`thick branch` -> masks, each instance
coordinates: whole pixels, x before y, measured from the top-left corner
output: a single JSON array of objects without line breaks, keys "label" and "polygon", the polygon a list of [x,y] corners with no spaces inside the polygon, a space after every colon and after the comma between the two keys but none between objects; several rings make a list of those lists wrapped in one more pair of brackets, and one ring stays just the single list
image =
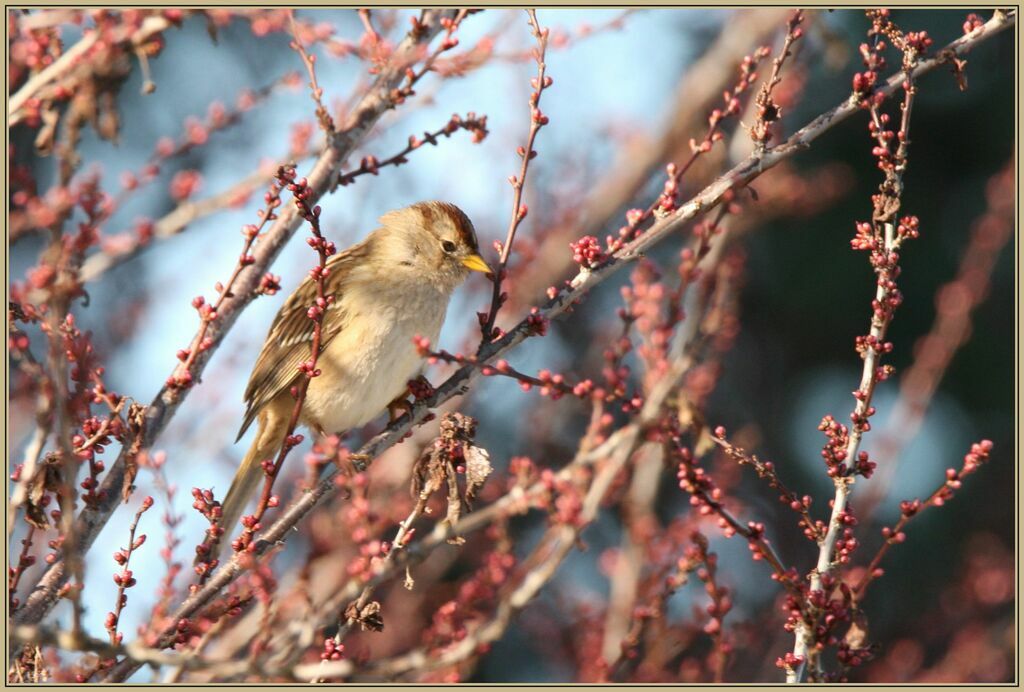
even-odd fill
[{"label": "thick branch", "polygon": [[[385,112],[394,107],[392,93],[406,77],[406,68],[419,56],[420,52],[441,29],[440,18],[456,16],[454,10],[427,10],[417,25],[397,48],[392,61],[366,93],[345,124],[331,139],[306,177],[314,193],[309,203],[314,204],[331,189],[343,161]],[[242,311],[257,296],[255,292],[261,277],[303,221],[294,208],[288,204],[267,232],[262,236],[254,253],[255,262],[240,273],[237,286],[218,312],[218,318],[208,333],[214,344],[197,356],[193,376],[197,381],[210,358]],[[105,478],[102,486],[107,496],[97,506],[84,509],[78,517],[76,531],[83,552],[89,548],[116,508],[128,461],[126,449],[119,456]],[[66,580],[64,561],[59,559],[45,574],[15,619],[20,624],[38,623],[55,605],[59,588]],[[188,391],[164,387],[147,409],[141,449],[150,448],[176,412]]]},{"label": "thick branch", "polygon": [[[809,146],[818,137],[859,110],[857,103],[851,99],[813,120],[783,144],[764,153],[750,156],[671,215],[659,220],[608,261],[592,270],[581,271],[566,289],[479,354],[482,360],[491,360],[527,339],[538,321],[557,317],[592,289],[692,219],[720,203],[727,192],[743,187],[767,170]],[[389,69],[355,112],[350,123],[321,156],[308,178],[318,198],[327,190],[328,182],[343,156],[338,153],[352,146],[388,106],[386,86],[381,85],[389,76],[397,81],[399,70]],[[429,410],[468,390],[479,375],[475,367],[463,367],[447,380],[430,399],[420,403],[408,414],[363,446],[359,453],[373,458],[400,440],[415,425],[422,422]],[[300,219],[287,211],[274,225],[256,253],[257,262],[243,278],[247,290],[238,292],[218,321],[215,339],[219,342],[240,311],[252,298],[252,288],[282,245],[298,227]],[[334,472],[290,506],[259,540],[254,549],[258,556],[287,539],[299,521],[322,499],[335,493]],[[913,73],[920,77],[1016,23],[1015,13],[999,14],[981,28],[953,42],[935,58],[920,63]],[[241,562],[237,557],[212,576],[210,582],[183,603],[173,620],[193,614],[242,573]],[[37,622],[54,605],[56,591],[63,578],[63,566],[60,562],[51,569],[20,615],[19,622]],[[150,445],[181,401],[166,402],[159,396],[147,426],[147,441]],[[113,503],[80,517],[87,548],[114,509]],[[124,469],[124,460],[120,457],[106,480],[119,488]],[[880,90],[890,94],[897,89],[905,76],[901,73],[892,77]],[[418,42],[415,37],[402,44],[407,52]],[[199,369],[207,362],[212,349],[205,353]],[[437,29],[435,12],[430,26],[435,34]]]},{"label": "thick branch", "polygon": [[[79,41],[50,65],[32,77],[14,94],[10,98],[8,106],[8,129],[22,121],[27,115],[20,109],[40,91],[59,78],[76,67],[76,62],[84,57],[99,41],[100,32],[94,29],[85,33]],[[145,18],[136,32],[114,38],[116,42],[126,41],[138,45],[172,26],[172,21],[162,16],[150,16]]]}]

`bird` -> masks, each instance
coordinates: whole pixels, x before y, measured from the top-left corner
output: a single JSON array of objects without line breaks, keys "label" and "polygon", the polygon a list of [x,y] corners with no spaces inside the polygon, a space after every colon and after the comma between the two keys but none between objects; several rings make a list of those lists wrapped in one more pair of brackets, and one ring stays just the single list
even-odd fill
[{"label": "bird", "polygon": [[[379,227],[360,242],[328,259],[325,293],[334,297],[323,314],[317,368],[321,374],[310,379],[298,421],[318,435],[341,433],[368,423],[386,408],[408,396],[408,383],[422,372],[424,363],[413,340],[420,336],[436,344],[453,291],[473,272],[493,272],[481,256],[474,226],[467,215],[452,203],[428,200],[386,213],[379,218]],[[225,533],[233,529],[264,477],[263,460],[275,459],[284,442],[296,402],[292,389],[303,375],[298,367],[310,359],[315,323],[307,314],[317,297],[317,282],[308,275],[283,304],[274,320],[254,366],[244,394],[246,410],[236,443],[256,421],[257,433],[241,463],[223,501],[218,525]]]}]

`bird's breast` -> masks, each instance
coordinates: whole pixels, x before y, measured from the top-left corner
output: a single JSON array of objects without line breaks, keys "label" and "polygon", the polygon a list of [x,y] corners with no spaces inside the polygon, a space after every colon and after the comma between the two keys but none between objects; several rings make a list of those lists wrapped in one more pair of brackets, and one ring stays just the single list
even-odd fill
[{"label": "bird's breast", "polygon": [[303,409],[305,420],[327,433],[339,432],[365,424],[383,411],[390,402],[403,393],[409,380],[417,376],[424,364],[414,345],[414,337],[421,336],[436,344],[444,320],[448,298],[432,290],[395,290],[394,286],[384,285],[372,293],[350,294],[342,298],[340,308],[346,316],[344,327],[326,346],[317,361],[322,374],[311,381]]}]

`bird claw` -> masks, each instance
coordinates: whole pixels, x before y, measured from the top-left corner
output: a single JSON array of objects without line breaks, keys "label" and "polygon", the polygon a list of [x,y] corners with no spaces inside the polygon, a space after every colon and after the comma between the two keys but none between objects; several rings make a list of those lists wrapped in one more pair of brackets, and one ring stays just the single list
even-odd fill
[{"label": "bird claw", "polygon": [[347,461],[351,463],[354,468],[357,472],[361,472],[365,470],[373,458],[371,455],[359,453],[350,453],[347,458]]},{"label": "bird claw", "polygon": [[388,404],[387,408],[389,413],[389,424],[393,423],[397,420],[404,414],[411,413],[413,406],[405,397],[409,394],[406,394],[397,398]]},{"label": "bird claw", "polygon": [[430,382],[425,376],[421,375],[409,382],[408,392],[413,395],[415,401],[420,401],[429,398],[435,394],[436,390]]},{"label": "bird claw", "polygon": [[[434,395],[435,389],[425,376],[421,375],[410,381],[404,392],[389,403],[387,407],[389,414],[389,424],[393,423],[404,414],[411,414],[415,403]],[[413,403],[407,399],[411,395],[414,399]]]}]

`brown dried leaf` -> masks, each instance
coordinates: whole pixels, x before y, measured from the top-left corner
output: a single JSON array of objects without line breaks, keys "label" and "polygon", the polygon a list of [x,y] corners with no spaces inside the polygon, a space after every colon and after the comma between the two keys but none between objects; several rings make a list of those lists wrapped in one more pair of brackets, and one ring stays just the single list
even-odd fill
[{"label": "brown dried leaf", "polygon": [[47,103],[40,113],[42,124],[37,134],[34,144],[38,154],[41,156],[48,156],[52,153],[54,141],[59,120],[59,114],[57,110],[53,108],[52,103]]},{"label": "brown dried leaf", "polygon": [[138,472],[138,456],[142,447],[146,411],[147,407],[138,403],[132,402],[129,406],[126,416],[129,428],[132,433],[132,439],[125,457],[125,472],[121,492],[123,502],[127,503],[135,488],[134,481]]},{"label": "brown dried leaf", "polygon": [[435,450],[431,450],[421,456],[414,466],[410,489],[412,497],[417,498],[428,496],[432,494],[440,488],[447,475],[444,469],[445,462]]},{"label": "brown dried leaf", "polygon": [[851,624],[845,636],[845,642],[852,649],[861,649],[866,646],[868,634],[868,626],[867,619],[862,613],[858,613]]},{"label": "brown dried leaf", "polygon": [[[457,478],[455,470],[450,464],[446,464],[448,492],[448,498],[447,513],[443,523],[453,526],[456,524],[461,514],[461,506],[462,502],[459,492]],[[466,540],[458,535],[447,540],[448,544],[461,545]]]},{"label": "brown dried leaf", "polygon": [[352,602],[346,609],[345,613],[345,617],[358,623],[363,631],[372,631],[379,632],[383,630],[384,624],[381,612],[380,602],[374,601],[367,604],[360,610],[356,602]]},{"label": "brown dried leaf", "polygon": [[476,495],[476,491],[481,487],[493,470],[489,460],[489,453],[484,448],[470,444],[465,446],[464,453],[466,468],[466,503],[470,504]]},{"label": "brown dried leaf", "polygon": [[49,522],[46,516],[45,510],[39,505],[28,501],[25,505],[25,512],[24,517],[27,522],[38,529],[45,530],[49,528]]},{"label": "brown dried leaf", "polygon": [[695,441],[694,452],[698,457],[702,456],[712,449],[715,443],[709,432],[703,413],[687,399],[681,398],[678,404],[678,418],[682,431],[691,430]]},{"label": "brown dried leaf", "polygon": [[42,505],[42,501],[47,492],[59,493],[62,489],[62,467],[59,454],[51,451],[43,459],[40,466],[32,478],[28,480],[25,504],[25,519],[35,527],[44,530],[49,528],[50,524],[45,507]]}]

